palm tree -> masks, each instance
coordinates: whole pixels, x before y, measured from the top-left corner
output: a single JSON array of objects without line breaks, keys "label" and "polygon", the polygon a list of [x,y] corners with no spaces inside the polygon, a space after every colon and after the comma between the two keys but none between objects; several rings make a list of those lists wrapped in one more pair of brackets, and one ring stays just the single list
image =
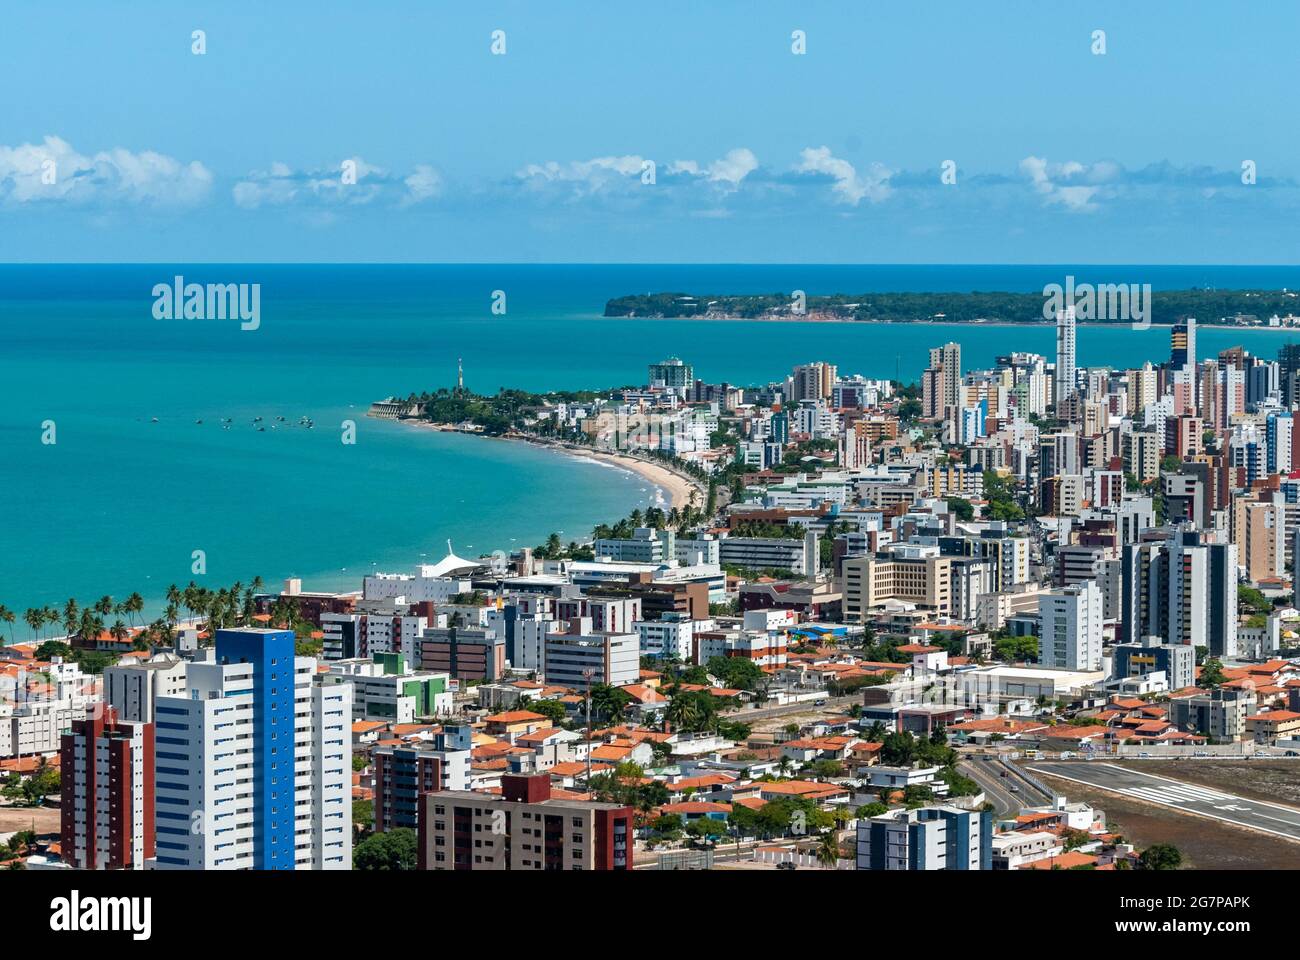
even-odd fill
[{"label": "palm tree", "polygon": [[816,853],[818,861],[823,867],[834,868],[839,860],[840,849],[838,839],[838,829],[833,827],[822,835]]},{"label": "palm tree", "polygon": [[65,605],[63,613],[63,624],[69,637],[76,633],[80,621],[79,608],[77,601],[73,598],[69,598]]},{"label": "palm tree", "polygon": [[103,621],[91,607],[82,610],[79,623],[75,632],[79,635],[84,643],[94,643],[103,630]]},{"label": "palm tree", "polygon": [[53,606],[46,606],[43,611],[44,621],[51,626],[60,624],[62,620],[62,616],[59,610]]},{"label": "palm tree", "polygon": [[114,612],[114,602],[111,596],[105,595],[98,600],[94,606],[95,611],[102,616],[108,616]]},{"label": "palm tree", "polygon": [[113,639],[119,642],[124,642],[129,635],[129,631],[125,623],[121,619],[117,619],[109,631]]},{"label": "palm tree", "polygon": [[0,621],[9,626],[10,630],[10,643],[13,643],[12,625],[15,621],[16,617],[15,613],[2,603],[0,603]]},{"label": "palm tree", "polygon": [[702,709],[698,698],[684,694],[679,694],[673,697],[666,712],[666,718],[677,730],[690,731],[699,729],[707,720]]},{"label": "palm tree", "polygon": [[134,616],[141,613],[144,608],[144,601],[142,596],[137,592],[132,592],[123,604],[124,611],[128,614],[133,626],[134,624]]},{"label": "palm tree", "polygon": [[45,624],[45,614],[43,608],[28,608],[24,614],[24,620],[31,629],[34,635],[40,633]]}]

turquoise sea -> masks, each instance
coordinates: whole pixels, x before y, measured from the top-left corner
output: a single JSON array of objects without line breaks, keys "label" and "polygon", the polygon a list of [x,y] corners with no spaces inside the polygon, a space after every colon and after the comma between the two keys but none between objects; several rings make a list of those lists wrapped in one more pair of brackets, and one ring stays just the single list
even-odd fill
[{"label": "turquoise sea", "polygon": [[[669,355],[682,356],[704,379],[749,385],[783,377],[793,363],[828,359],[848,373],[916,379],[930,346],[957,339],[967,367],[986,364],[1010,349],[1054,353],[1052,329],[932,325],[873,325],[607,320],[599,316],[608,297],[644,291],[850,293],[871,290],[1035,290],[1072,272],[1080,282],[1150,282],[1156,287],[1300,287],[1300,268],[1017,266],[620,266],[222,265],[0,265],[0,602],[21,613],[28,606],[138,591],[156,603],[169,583],[197,580],[215,588],[259,574],[269,582],[302,575],[308,588],[354,588],[371,568],[402,569],[443,554],[447,540],[467,555],[539,542],[553,529],[574,538],[654,497],[644,481],[627,473],[519,444],[435,433],[363,417],[372,399],[454,384],[459,358],[471,390],[602,387],[644,382],[646,365]],[[151,288],[180,274],[189,282],[261,284],[261,327],[243,332],[235,320],[154,320]],[[1168,356],[1168,330],[1082,327],[1078,336],[1080,364],[1131,365]],[[1267,357],[1291,337],[1277,331],[1201,330],[1198,345],[1202,358],[1236,343]],[[190,574],[193,550],[206,552],[207,577]],[[345,418],[359,425],[356,445],[339,440]],[[57,443],[42,444],[42,422],[54,421]],[[506,293],[506,315],[490,312],[496,290]],[[315,429],[294,426],[303,415],[314,419]]]}]

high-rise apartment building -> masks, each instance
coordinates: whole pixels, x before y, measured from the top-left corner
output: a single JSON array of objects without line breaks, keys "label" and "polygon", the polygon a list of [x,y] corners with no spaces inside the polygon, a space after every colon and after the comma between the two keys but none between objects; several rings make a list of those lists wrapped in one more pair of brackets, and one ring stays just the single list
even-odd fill
[{"label": "high-rise apartment building", "polygon": [[1055,402],[1059,405],[1076,391],[1076,332],[1074,307],[1072,305],[1057,313],[1056,322],[1056,335]]},{"label": "high-rise apartment building", "polygon": [[791,377],[787,381],[787,389],[789,394],[786,399],[788,405],[796,407],[801,400],[818,400],[829,401],[837,378],[837,365],[821,362],[794,366]]},{"label": "high-rise apartment building", "polygon": [[1121,641],[1132,644],[1147,636],[1162,636],[1167,642],[1204,646],[1216,657],[1232,657],[1237,653],[1237,549],[1235,544],[1211,542],[1202,531],[1179,528],[1167,539],[1126,544],[1123,550],[1121,576]]},{"label": "high-rise apartment building", "polygon": [[1251,500],[1241,496],[1233,499],[1231,519],[1232,540],[1236,547],[1239,562],[1244,568],[1248,579],[1257,583],[1265,579],[1282,577],[1285,572],[1285,506],[1279,502]]},{"label": "high-rise apartment building", "polygon": [[922,383],[923,391],[923,415],[932,418],[942,418],[948,409],[961,405],[961,386],[962,376],[960,343],[950,342],[930,350],[928,367]]},{"label": "high-rise apartment building", "polygon": [[85,717],[72,721],[71,730],[62,735],[60,754],[61,792],[61,855],[64,862],[81,869],[144,869],[146,860],[155,856],[155,731],[153,723],[122,720],[111,705],[98,704],[87,708]]},{"label": "high-rise apartment building", "polygon": [[1039,644],[1041,666],[1075,670],[1096,670],[1102,667],[1102,636],[1103,614],[1102,593],[1096,581],[1088,580],[1043,594],[1039,605],[1041,624]]},{"label": "high-rise apartment building", "polygon": [[295,656],[295,634],[288,630],[236,629],[217,631],[214,660],[189,664],[185,696],[157,699],[157,868],[162,869],[351,869],[351,684],[318,684],[316,659]]},{"label": "high-rise apartment building", "polygon": [[692,366],[675,357],[671,357],[661,362],[650,364],[648,368],[648,385],[653,386],[661,385],[668,388],[684,390],[692,385],[694,378]]}]

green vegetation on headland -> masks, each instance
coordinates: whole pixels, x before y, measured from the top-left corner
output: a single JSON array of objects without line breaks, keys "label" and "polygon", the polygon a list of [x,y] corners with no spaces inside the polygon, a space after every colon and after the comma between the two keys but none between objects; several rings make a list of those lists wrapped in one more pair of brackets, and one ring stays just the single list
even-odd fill
[{"label": "green vegetation on headland", "polygon": [[609,391],[561,391],[544,394],[532,393],[520,390],[502,389],[495,395],[478,395],[466,390],[443,388],[431,393],[410,394],[405,400],[408,404],[418,404],[422,407],[424,419],[436,424],[473,424],[487,434],[499,435],[514,429],[522,429],[530,416],[550,405],[558,403],[589,403],[609,396]]},{"label": "green vegetation on headland", "polygon": [[[765,318],[802,319],[810,315],[839,317],[845,320],[879,322],[960,322],[1045,323],[1043,293],[979,292],[966,293],[946,292],[915,293],[908,292],[808,295],[803,316],[794,312],[792,295],[784,293],[745,295],[694,295],[670,292],[622,296],[607,301],[605,317],[670,318],[714,317],[748,319]],[[1168,325],[1193,316],[1203,323],[1247,323],[1292,314],[1300,304],[1297,293],[1287,291],[1189,289],[1151,292],[1151,323]],[[1108,322],[1130,322],[1127,316]]]}]

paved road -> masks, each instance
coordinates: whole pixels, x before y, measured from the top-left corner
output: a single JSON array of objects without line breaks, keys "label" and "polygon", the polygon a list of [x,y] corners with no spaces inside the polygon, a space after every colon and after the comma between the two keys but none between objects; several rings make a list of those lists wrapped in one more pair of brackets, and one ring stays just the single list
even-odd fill
[{"label": "paved road", "polygon": [[1029,764],[1028,769],[1037,774],[1044,774],[1086,785],[1149,803],[1279,836],[1300,843],[1300,808],[1244,798],[1194,784],[1102,762],[1041,762]]},{"label": "paved road", "polygon": [[[1024,785],[1017,781],[1001,777],[1001,773],[1005,768],[999,763],[980,760],[972,760],[959,762],[959,770],[977,782],[996,809],[996,813],[1000,816],[1016,813],[1030,802],[1023,797]],[[1023,791],[1019,794],[1012,794],[1008,788],[1013,783]]]}]

